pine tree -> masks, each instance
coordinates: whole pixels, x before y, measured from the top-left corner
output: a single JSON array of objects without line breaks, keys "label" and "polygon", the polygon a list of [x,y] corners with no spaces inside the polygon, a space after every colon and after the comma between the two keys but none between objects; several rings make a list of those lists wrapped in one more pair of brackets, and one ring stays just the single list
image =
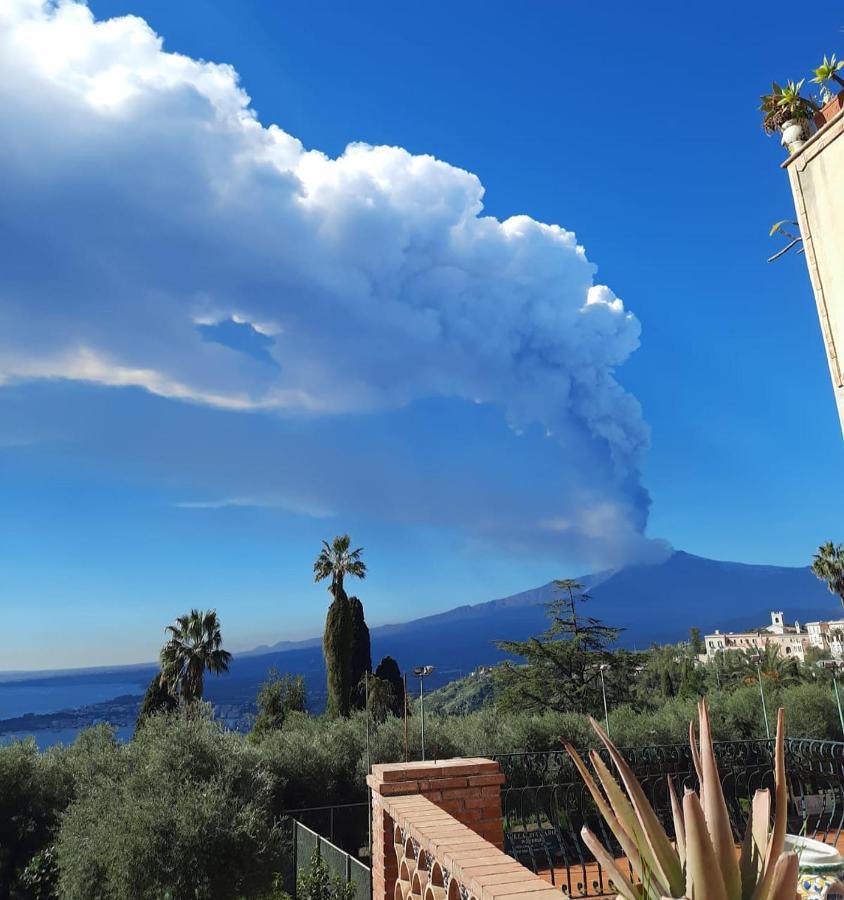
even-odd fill
[{"label": "pine tree", "polygon": [[352,624],[351,667],[350,677],[351,691],[351,707],[355,709],[364,709],[366,691],[364,683],[364,675],[372,672],[370,632],[365,621],[363,604],[358,598],[354,596],[348,599],[351,608]]},{"label": "pine tree", "polygon": [[542,635],[525,641],[497,641],[497,646],[506,652],[524,659],[523,666],[507,661],[495,671],[500,691],[500,703],[504,708],[540,711],[550,709],[562,712],[596,713],[601,709],[602,697],[600,677],[602,666],[613,666],[614,658],[609,649],[621,630],[603,624],[597,619],[579,614],[577,606],[589,600],[583,585],[573,580],[558,580],[553,583],[559,596],[547,605],[551,625]]}]

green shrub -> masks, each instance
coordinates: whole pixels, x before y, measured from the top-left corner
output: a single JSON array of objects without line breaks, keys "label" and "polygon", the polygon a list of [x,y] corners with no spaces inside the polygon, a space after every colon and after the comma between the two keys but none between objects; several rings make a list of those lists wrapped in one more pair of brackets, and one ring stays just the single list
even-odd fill
[{"label": "green shrub", "polygon": [[102,756],[95,767],[81,770],[75,799],[66,812],[57,842],[61,895],[66,900],[158,900],[163,897],[217,898],[261,895],[271,887],[274,873],[281,871],[280,842],[271,811],[273,784],[255,749],[239,736],[222,732],[201,708],[151,717],[133,741]]}]

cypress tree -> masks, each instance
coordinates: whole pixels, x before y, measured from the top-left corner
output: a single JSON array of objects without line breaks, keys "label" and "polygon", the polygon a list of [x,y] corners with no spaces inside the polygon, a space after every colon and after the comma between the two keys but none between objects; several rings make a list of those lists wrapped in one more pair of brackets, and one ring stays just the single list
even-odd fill
[{"label": "cypress tree", "polygon": [[326,619],[323,641],[323,648],[327,673],[327,713],[333,717],[345,717],[349,715],[350,705],[352,658],[351,658],[353,623],[350,601],[344,591],[339,590],[329,607]]},{"label": "cypress tree", "polygon": [[354,596],[349,599],[352,621],[351,664],[350,680],[351,690],[351,707],[355,709],[364,709],[366,700],[366,689],[363,680],[364,675],[372,671],[370,633],[364,617],[364,610],[361,600]]},{"label": "cypress tree", "polygon": [[375,671],[375,677],[388,683],[392,689],[392,703],[391,710],[393,715],[401,717],[404,715],[405,703],[405,695],[403,679],[397,662],[390,656],[385,656],[378,665]]},{"label": "cypress tree", "polygon": [[[347,575],[363,579],[366,575],[366,565],[361,558],[363,548],[352,549],[349,535],[336,536],[331,543],[323,540],[323,547],[313,565],[315,583],[330,577],[329,592],[333,599],[327,614],[323,642],[327,673],[328,713],[333,716],[347,716],[349,712],[352,687],[352,649],[354,625],[351,604],[344,590],[344,579]],[[360,616],[363,620],[363,610],[361,604]]]}]

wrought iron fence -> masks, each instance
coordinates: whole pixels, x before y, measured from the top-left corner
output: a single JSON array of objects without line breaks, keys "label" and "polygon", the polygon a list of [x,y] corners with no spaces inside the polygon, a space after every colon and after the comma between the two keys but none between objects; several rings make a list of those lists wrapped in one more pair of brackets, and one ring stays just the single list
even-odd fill
[{"label": "wrought iron fence", "polygon": [[[611,892],[604,874],[580,838],[580,829],[586,824],[619,858],[622,852],[600,816],[566,752],[556,751],[544,753],[493,754],[508,779],[502,795],[506,851],[536,873],[543,873],[571,897],[600,896]],[[835,844],[840,837],[844,820],[844,743],[807,740],[786,741],[786,765],[789,793],[789,829]],[[773,743],[767,740],[719,742],[715,746],[722,784],[736,838],[743,836],[750,801],[757,788],[773,787]],[[688,745],[622,748],[622,753],[635,772],[655,810],[669,834],[674,833],[667,782],[669,778],[680,793],[685,785],[696,789],[697,780]]]},{"label": "wrought iron fence", "polygon": [[[309,871],[315,850],[326,866],[331,877],[353,885],[355,900],[372,900],[371,869],[359,860],[299,821],[294,819],[292,823],[293,856],[295,877],[294,881],[298,882],[299,875]],[[295,883],[293,884],[293,895],[295,900]]]}]

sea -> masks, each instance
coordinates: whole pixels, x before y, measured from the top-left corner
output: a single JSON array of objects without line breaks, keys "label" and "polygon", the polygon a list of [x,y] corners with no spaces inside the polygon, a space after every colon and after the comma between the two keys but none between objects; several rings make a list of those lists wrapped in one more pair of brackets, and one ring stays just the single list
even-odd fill
[{"label": "sea", "polygon": [[[25,683],[12,682],[0,682],[0,719],[13,718],[27,714],[48,714],[65,710],[74,709],[110,700],[122,695],[143,693],[146,684],[125,681],[73,684],[25,682]],[[37,729],[32,731],[0,734],[0,742],[5,743],[13,740],[33,736],[41,750],[59,743],[71,744],[80,730],[75,728]],[[116,729],[118,738],[129,739],[134,729],[130,727]]]}]

